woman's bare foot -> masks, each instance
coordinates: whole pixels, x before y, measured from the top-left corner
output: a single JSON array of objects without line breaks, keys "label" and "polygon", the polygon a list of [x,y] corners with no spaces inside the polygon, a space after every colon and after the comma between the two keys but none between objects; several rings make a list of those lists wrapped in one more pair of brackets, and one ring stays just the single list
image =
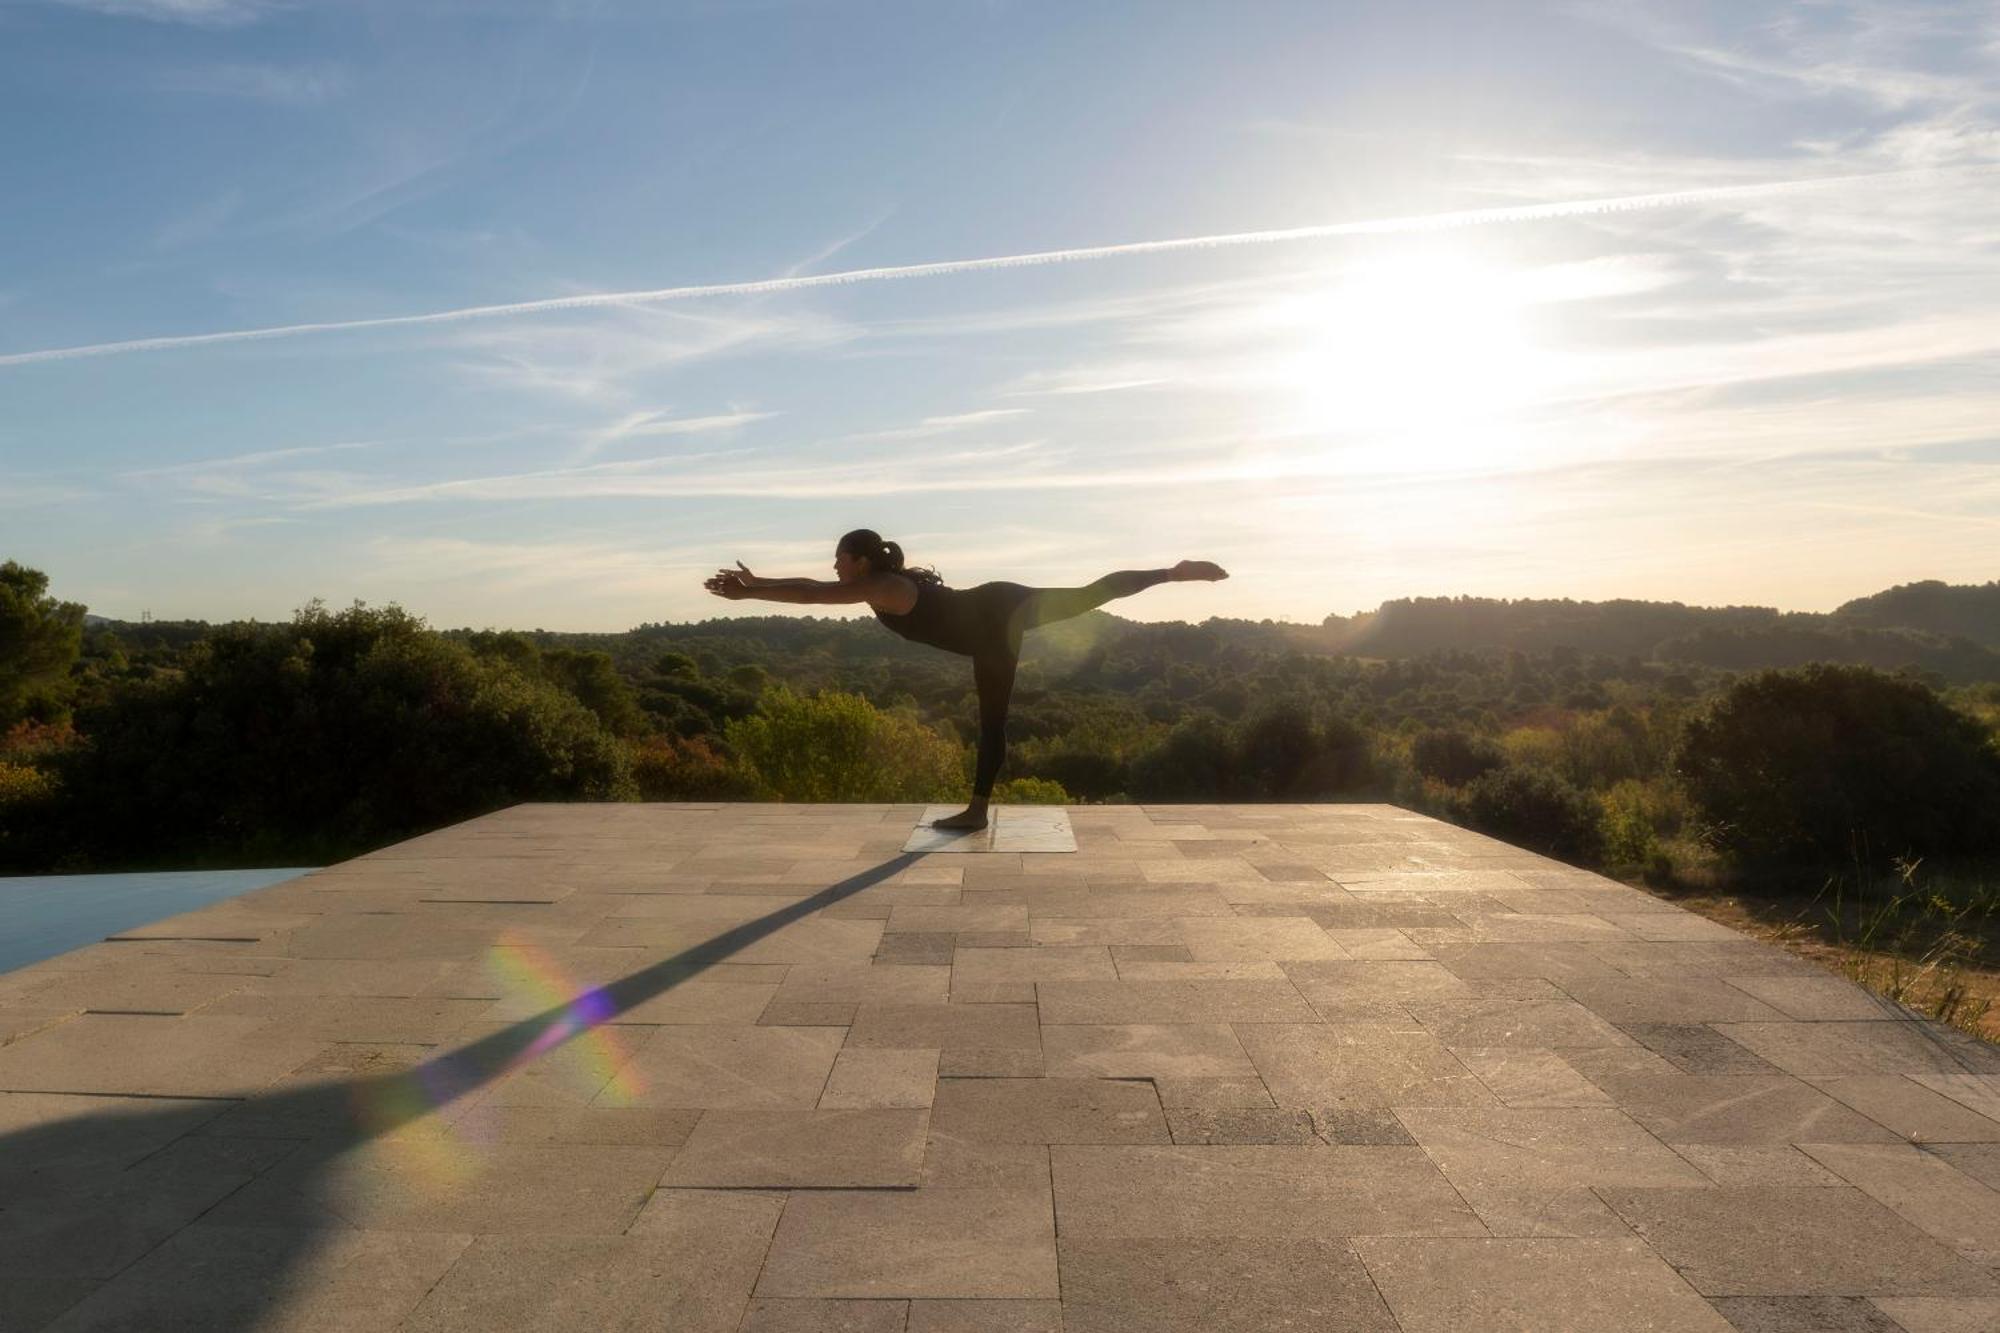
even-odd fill
[{"label": "woman's bare foot", "polygon": [[1173,581],[1214,581],[1227,578],[1228,574],[1220,566],[1208,561],[1188,560],[1181,560],[1172,570]]},{"label": "woman's bare foot", "polygon": [[967,809],[956,814],[932,821],[931,827],[949,830],[976,830],[986,828],[987,822],[987,801],[974,799]]}]

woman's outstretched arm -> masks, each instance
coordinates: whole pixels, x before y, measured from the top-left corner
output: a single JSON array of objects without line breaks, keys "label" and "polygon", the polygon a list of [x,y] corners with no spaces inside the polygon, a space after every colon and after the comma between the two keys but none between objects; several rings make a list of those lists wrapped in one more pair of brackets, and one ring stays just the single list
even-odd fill
[{"label": "woman's outstretched arm", "polygon": [[722,570],[705,582],[705,586],[714,594],[733,600],[748,599],[795,603],[831,604],[868,601],[868,589],[860,584],[821,581],[808,578],[772,579],[749,575],[747,571]]}]

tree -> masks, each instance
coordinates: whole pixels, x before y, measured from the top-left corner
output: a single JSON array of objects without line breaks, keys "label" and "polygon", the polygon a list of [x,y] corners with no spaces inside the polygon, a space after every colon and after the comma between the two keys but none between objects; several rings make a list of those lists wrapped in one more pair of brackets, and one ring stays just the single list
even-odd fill
[{"label": "tree", "polygon": [[68,674],[80,651],[84,605],[61,601],[47,595],[48,579],[44,573],[10,560],[0,564],[0,731],[23,716],[41,710],[59,712],[68,695]]},{"label": "tree", "polygon": [[1856,858],[1880,865],[1895,857],[1976,854],[2000,849],[2000,756],[1976,721],[1950,708],[1926,685],[1863,667],[1817,664],[1796,670],[1764,671],[1736,682],[1712,703],[1688,718],[1671,763],[1705,821],[1711,842],[1750,864],[1844,864]]},{"label": "tree", "polygon": [[1597,801],[1543,764],[1511,765],[1488,772],[1465,786],[1456,803],[1456,815],[1471,828],[1575,864],[1593,863],[1602,853],[1600,811]]},{"label": "tree", "polygon": [[724,734],[728,744],[780,800],[802,802],[894,802],[944,800],[963,794],[962,747],[913,719],[883,714],[861,696],[832,690],[802,697],[781,684],[767,689],[755,714],[729,723]]}]

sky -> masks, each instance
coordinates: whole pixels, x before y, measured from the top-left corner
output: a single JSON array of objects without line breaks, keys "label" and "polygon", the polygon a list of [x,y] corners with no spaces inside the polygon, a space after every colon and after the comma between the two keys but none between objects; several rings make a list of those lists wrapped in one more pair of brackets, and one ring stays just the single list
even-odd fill
[{"label": "sky", "polygon": [[731,615],[867,613],[716,599],[701,580],[739,560],[761,576],[829,578],[840,534],[873,527],[952,583],[1082,584],[1109,570],[1215,559],[1229,581],[1162,585],[1109,608],[1134,620],[1320,619],[1408,596],[1635,598],[1818,611],[1901,582],[2000,577],[2000,5],[1719,0],[1133,3],[510,0],[0,0],[0,554],[46,571],[57,594],[115,618],[283,619],[308,601],[398,603],[435,625],[600,630]]}]

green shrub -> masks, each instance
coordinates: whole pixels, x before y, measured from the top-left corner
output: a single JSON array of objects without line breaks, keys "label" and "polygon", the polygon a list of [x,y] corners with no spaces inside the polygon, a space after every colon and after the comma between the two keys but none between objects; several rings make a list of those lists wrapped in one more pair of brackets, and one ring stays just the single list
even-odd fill
[{"label": "green shrub", "polygon": [[1542,765],[1511,765],[1488,773],[1461,788],[1457,803],[1457,815],[1472,828],[1529,849],[1577,864],[1596,863],[1602,852],[1598,802],[1550,768]]},{"label": "green shrub", "polygon": [[1817,664],[1796,670],[1766,671],[1739,681],[1687,721],[1671,764],[1704,821],[1707,841],[1745,864],[1888,864],[1898,858],[1988,853],[2000,849],[2000,758],[1976,721],[1944,704],[1926,685],[1866,668]]},{"label": "green shrub", "polygon": [[1462,785],[1502,766],[1506,761],[1504,753],[1494,741],[1454,728],[1439,728],[1425,731],[1412,738],[1409,758],[1419,774],[1452,786]]},{"label": "green shrub", "polygon": [[721,754],[707,738],[655,735],[631,743],[631,772],[641,800],[662,802],[754,799],[761,788],[756,776]]},{"label": "green shrub", "polygon": [[962,747],[912,718],[884,714],[859,695],[829,690],[802,697],[784,685],[773,685],[764,692],[757,713],[726,725],[726,741],[762,785],[769,798],[794,802],[900,802],[956,799],[966,792]]},{"label": "green shrub", "polygon": [[1649,864],[1658,845],[1644,784],[1636,780],[1627,779],[1616,784],[1602,796],[1602,824],[1601,831],[1604,856],[1611,864],[1633,866]]},{"label": "green shrub", "polygon": [[997,782],[990,797],[994,805],[1010,804],[1070,805],[1074,803],[1069,794],[1059,782],[1037,777],[1023,777]]}]

